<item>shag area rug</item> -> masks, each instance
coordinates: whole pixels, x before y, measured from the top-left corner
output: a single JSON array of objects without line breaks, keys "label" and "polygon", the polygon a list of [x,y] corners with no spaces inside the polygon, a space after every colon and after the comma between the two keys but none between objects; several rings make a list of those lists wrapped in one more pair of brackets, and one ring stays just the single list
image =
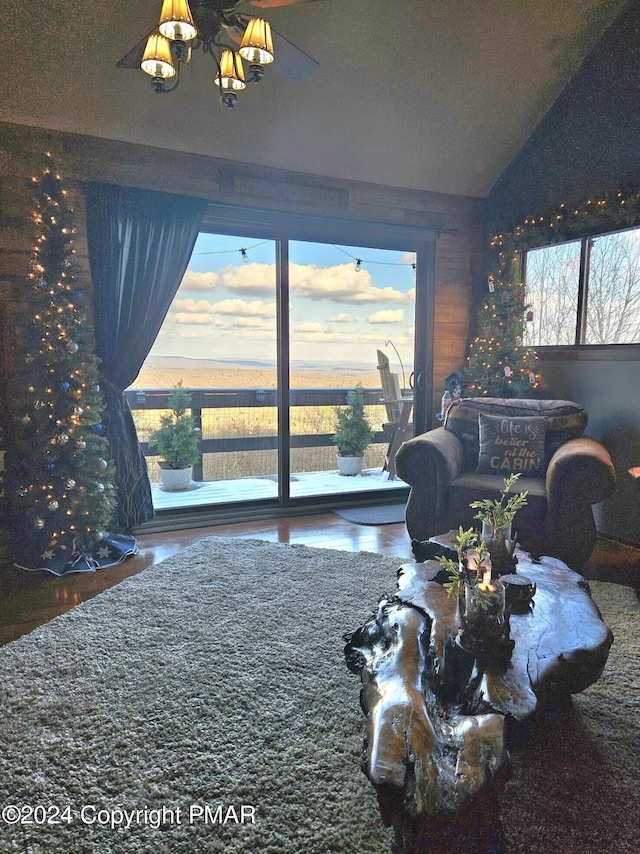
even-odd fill
[{"label": "shag area rug", "polygon": [[[381,825],[374,791],[359,769],[365,721],[358,704],[359,682],[344,666],[342,633],[359,627],[373,611],[381,594],[394,591],[399,560],[378,555],[209,537],[0,649],[0,851],[36,854],[198,854],[203,851],[230,854],[388,854],[391,832]],[[636,851],[640,808],[640,718],[638,714],[640,607],[632,590],[615,585],[592,582],[593,594],[616,638],[604,676],[565,710],[537,718],[519,730],[513,755],[514,775],[503,798],[504,823],[511,852],[609,854]]]}]

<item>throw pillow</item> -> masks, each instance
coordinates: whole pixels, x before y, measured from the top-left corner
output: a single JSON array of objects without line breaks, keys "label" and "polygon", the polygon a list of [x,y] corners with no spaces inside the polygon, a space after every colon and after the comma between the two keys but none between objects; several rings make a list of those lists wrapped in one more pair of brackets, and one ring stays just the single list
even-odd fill
[{"label": "throw pillow", "polygon": [[496,474],[507,476],[511,473],[520,473],[527,476],[545,476],[545,441],[546,419],[540,416],[522,417],[493,416],[479,413],[479,455],[477,472]]}]

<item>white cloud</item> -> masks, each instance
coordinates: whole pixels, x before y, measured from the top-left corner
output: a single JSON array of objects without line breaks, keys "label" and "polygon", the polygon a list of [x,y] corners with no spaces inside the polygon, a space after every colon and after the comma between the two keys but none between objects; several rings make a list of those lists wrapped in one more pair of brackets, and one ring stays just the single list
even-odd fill
[{"label": "white cloud", "polygon": [[328,318],[328,322],[345,323],[356,323],[359,319],[355,316],[350,314],[344,313],[340,313],[340,314],[332,316]]},{"label": "white cloud", "polygon": [[[234,328],[249,328],[253,329],[264,328],[266,325],[261,317],[237,317],[233,320],[232,324]],[[273,328],[271,325],[269,328]]]},{"label": "white cloud", "polygon": [[184,274],[180,287],[182,290],[197,291],[213,291],[217,289],[220,283],[219,273],[215,272],[203,272],[188,270]]},{"label": "white cloud", "polygon": [[181,325],[198,325],[219,326],[223,325],[223,321],[208,313],[184,312],[178,312],[168,317],[168,321]]},{"label": "white cloud", "polygon": [[186,325],[213,325],[217,327],[223,326],[224,322],[221,316],[226,316],[238,318],[262,318],[273,319],[276,315],[276,305],[262,302],[263,301],[247,301],[240,299],[223,300],[217,303],[211,303],[206,300],[182,299],[176,299],[172,307],[172,311],[167,316],[167,323]]},{"label": "white cloud", "polygon": [[265,303],[259,300],[248,302],[241,299],[227,299],[215,304],[214,308],[216,313],[220,314],[250,317],[258,316],[271,318],[276,316],[276,305],[273,303]]},{"label": "white cloud", "polygon": [[206,328],[202,327],[178,327],[170,329],[165,328],[158,334],[158,339],[168,339],[173,342],[177,342],[185,340],[198,340],[211,341],[211,333],[210,328]]},{"label": "white cloud", "polygon": [[275,265],[269,264],[250,263],[245,265],[230,266],[223,268],[219,271],[220,285],[230,292],[254,295],[261,295],[266,294],[275,295],[276,286]]},{"label": "white cloud", "polygon": [[396,323],[400,323],[404,322],[404,309],[397,309],[393,310],[389,309],[390,310],[382,310],[372,314],[367,317],[367,322],[373,324]]},{"label": "white cloud", "polygon": [[[373,354],[385,338],[383,324],[393,323],[393,341],[399,346],[411,346],[412,335],[409,329],[409,318],[415,295],[415,287],[403,292],[395,283],[413,284],[406,269],[384,277],[383,284],[375,284],[376,268],[365,266],[357,273],[354,262],[349,261],[326,268],[310,264],[291,264],[289,269],[291,338],[298,354],[305,358],[333,357],[340,353],[346,358],[360,359],[365,351]],[[250,262],[231,264],[215,272],[186,271],[178,296],[171,308],[161,335],[166,352],[182,352],[196,355],[209,352],[212,346],[243,358],[275,346],[276,292],[275,265]]]},{"label": "white cloud", "polygon": [[320,323],[306,322],[308,323],[303,323],[293,329],[294,332],[309,333],[320,332],[324,332],[324,326]]},{"label": "white cloud", "polygon": [[[376,303],[411,303],[415,295],[388,286],[381,288],[373,285],[370,272],[366,269],[356,272],[354,263],[349,263],[323,268],[313,265],[302,265],[291,263],[289,269],[291,295],[316,300],[330,299],[339,303],[355,304]],[[232,293],[259,296],[268,295],[275,296],[276,281],[275,264],[250,263],[224,267],[216,273],[186,272],[182,285],[183,290],[214,290],[223,288]]]},{"label": "white cloud", "polygon": [[370,273],[365,268],[357,273],[353,264],[349,263],[325,268],[320,268],[314,265],[290,265],[289,276],[292,295],[299,297],[304,297],[314,300],[330,299],[336,302],[356,304],[361,303],[408,302],[408,294],[390,287],[380,288],[373,286]]},{"label": "white cloud", "polygon": [[204,299],[199,300],[189,299],[175,299],[172,305],[172,312],[179,312],[206,313],[215,313],[215,305]]}]

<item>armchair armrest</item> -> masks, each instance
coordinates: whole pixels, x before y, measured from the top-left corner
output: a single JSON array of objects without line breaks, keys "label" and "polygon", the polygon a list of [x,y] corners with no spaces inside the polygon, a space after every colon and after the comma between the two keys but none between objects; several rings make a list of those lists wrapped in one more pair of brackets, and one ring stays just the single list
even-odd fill
[{"label": "armchair armrest", "polygon": [[402,445],[395,457],[396,474],[412,487],[406,510],[406,522],[409,534],[414,539],[425,539],[433,534],[436,519],[448,502],[449,487],[454,478],[462,471],[464,464],[464,449],[462,443],[455,434],[442,428],[438,428],[408,440]]},{"label": "armchair armrest", "polygon": [[405,442],[396,455],[396,471],[406,483],[415,486],[427,476],[437,478],[441,486],[445,487],[462,471],[464,464],[464,450],[461,442],[455,434],[440,427],[415,437]]},{"label": "armchair armrest", "polygon": [[546,488],[550,509],[557,497],[563,502],[566,495],[572,501],[591,505],[602,501],[613,492],[616,482],[616,472],[609,453],[600,443],[589,437],[584,436],[566,442],[557,449],[550,461],[546,476]]},{"label": "armchair armrest", "polygon": [[546,524],[546,542],[551,554],[559,557],[575,569],[580,569],[591,553],[596,539],[596,529],[591,505],[601,502],[613,492],[616,484],[616,472],[609,453],[601,444],[592,438],[583,436],[569,441],[560,446],[554,454],[547,469],[546,486],[548,506]]}]

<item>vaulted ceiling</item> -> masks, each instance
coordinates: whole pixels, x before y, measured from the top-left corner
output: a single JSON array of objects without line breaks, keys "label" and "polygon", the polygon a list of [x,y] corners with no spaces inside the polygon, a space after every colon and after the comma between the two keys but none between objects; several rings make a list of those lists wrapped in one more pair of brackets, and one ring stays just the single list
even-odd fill
[{"label": "vaulted ceiling", "polygon": [[[209,57],[196,52],[175,93],[156,95],[142,71],[116,68],[116,63],[156,25],[162,0],[4,0],[0,47],[5,69],[5,85],[0,103],[2,120],[311,173],[395,186],[485,197],[623,5],[625,0],[310,0],[293,6],[263,10],[275,30],[320,63],[318,68],[302,80],[291,80],[278,71],[278,55],[259,86],[250,85],[233,110],[220,110],[212,82],[214,67]],[[249,2],[241,10],[256,15]]]}]

